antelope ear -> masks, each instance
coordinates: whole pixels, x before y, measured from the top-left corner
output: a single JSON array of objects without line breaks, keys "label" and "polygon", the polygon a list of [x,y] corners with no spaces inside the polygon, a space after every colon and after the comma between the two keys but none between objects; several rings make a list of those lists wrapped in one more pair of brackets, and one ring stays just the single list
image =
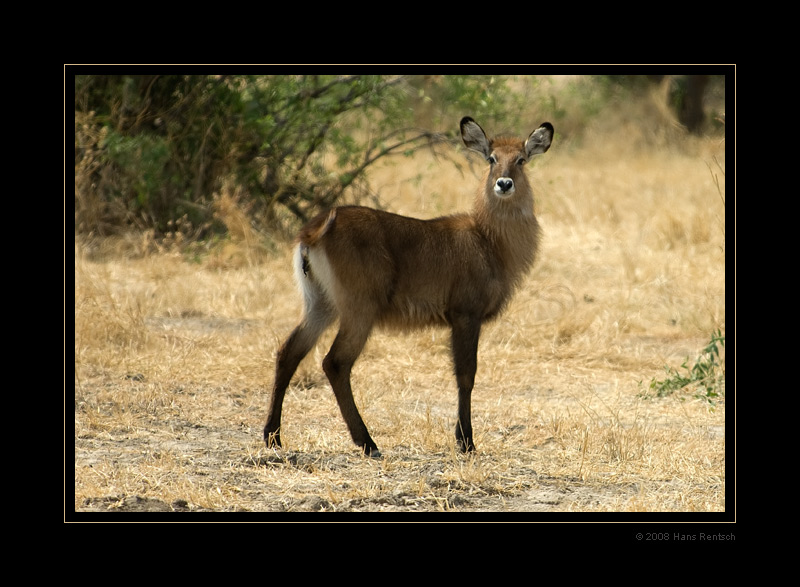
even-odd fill
[{"label": "antelope ear", "polygon": [[554,132],[554,128],[549,122],[545,122],[540,127],[533,131],[527,140],[525,146],[528,158],[534,155],[543,153],[547,151],[551,144]]},{"label": "antelope ear", "polygon": [[463,117],[460,124],[462,139],[466,147],[477,152],[482,154],[487,159],[491,156],[491,147],[483,129],[470,117]]}]

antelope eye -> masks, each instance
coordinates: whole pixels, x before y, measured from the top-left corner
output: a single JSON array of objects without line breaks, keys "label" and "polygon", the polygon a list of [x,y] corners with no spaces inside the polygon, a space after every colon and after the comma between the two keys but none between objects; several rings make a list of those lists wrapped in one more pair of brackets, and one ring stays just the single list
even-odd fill
[{"label": "antelope eye", "polygon": [[487,159],[488,162],[493,165],[497,163],[497,160],[495,156],[493,155],[489,155],[489,156]]},{"label": "antelope eye", "polygon": [[523,165],[526,163],[526,159],[522,157],[520,157],[517,161],[517,165]]}]

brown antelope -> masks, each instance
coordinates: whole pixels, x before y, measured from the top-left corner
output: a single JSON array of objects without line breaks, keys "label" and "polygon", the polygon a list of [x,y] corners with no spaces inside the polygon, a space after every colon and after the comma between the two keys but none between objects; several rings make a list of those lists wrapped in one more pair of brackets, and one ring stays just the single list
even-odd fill
[{"label": "brown antelope", "polygon": [[464,452],[475,450],[471,420],[471,397],[477,365],[478,342],[482,323],[499,315],[535,259],[539,236],[532,191],[523,166],[533,156],[548,151],[554,133],[552,124],[545,122],[525,140],[506,138],[488,139],[480,126],[467,116],[459,122],[464,145],[484,156],[490,165],[476,195],[473,212],[423,220],[359,206],[343,206],[318,215],[300,231],[294,255],[295,274],[304,298],[304,316],[277,353],[276,373],[264,435],[268,447],[281,446],[281,413],[285,392],[296,369],[326,328],[339,318],[339,331],[322,365],[353,440],[368,456],[381,457],[355,405],[350,382],[351,370],[375,325],[407,329],[436,325],[450,326],[452,352],[458,391],[458,410],[455,434],[458,447]]}]

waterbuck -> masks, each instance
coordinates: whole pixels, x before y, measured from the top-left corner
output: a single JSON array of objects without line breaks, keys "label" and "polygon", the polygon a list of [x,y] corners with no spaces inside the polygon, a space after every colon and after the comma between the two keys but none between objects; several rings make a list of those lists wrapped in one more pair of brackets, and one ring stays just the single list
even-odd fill
[{"label": "waterbuck", "polygon": [[534,213],[533,194],[523,166],[533,156],[548,151],[553,137],[553,126],[546,121],[525,140],[501,137],[489,140],[481,127],[467,116],[459,124],[464,145],[482,155],[490,165],[475,197],[473,212],[422,220],[360,206],[342,206],[318,215],[300,230],[294,254],[294,268],[304,299],[304,316],[277,353],[276,373],[264,435],[268,447],[281,447],[281,413],[285,392],[301,360],[308,354],[324,330],[338,319],[340,328],[322,365],[353,440],[369,457],[381,456],[355,405],[350,382],[351,370],[375,325],[408,329],[439,325],[451,328],[451,345],[458,392],[458,409],[455,433],[458,448],[464,452],[475,450],[471,420],[471,397],[477,365],[477,349],[482,322],[498,316],[535,260],[540,231]]}]

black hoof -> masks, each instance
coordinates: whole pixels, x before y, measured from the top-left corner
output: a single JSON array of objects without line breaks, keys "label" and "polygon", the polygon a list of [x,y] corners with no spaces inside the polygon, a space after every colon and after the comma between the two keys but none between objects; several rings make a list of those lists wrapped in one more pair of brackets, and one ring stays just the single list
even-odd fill
[{"label": "black hoof", "polygon": [[369,447],[365,446],[363,449],[365,456],[376,459],[381,459],[382,455],[376,446]]},{"label": "black hoof", "polygon": [[266,445],[267,449],[277,448],[281,448],[282,444],[279,432],[268,432],[265,428],[264,434],[264,438]]},{"label": "black hoof", "polygon": [[467,440],[457,439],[457,446],[460,452],[464,453],[475,452],[476,449],[474,444],[471,440]]}]

